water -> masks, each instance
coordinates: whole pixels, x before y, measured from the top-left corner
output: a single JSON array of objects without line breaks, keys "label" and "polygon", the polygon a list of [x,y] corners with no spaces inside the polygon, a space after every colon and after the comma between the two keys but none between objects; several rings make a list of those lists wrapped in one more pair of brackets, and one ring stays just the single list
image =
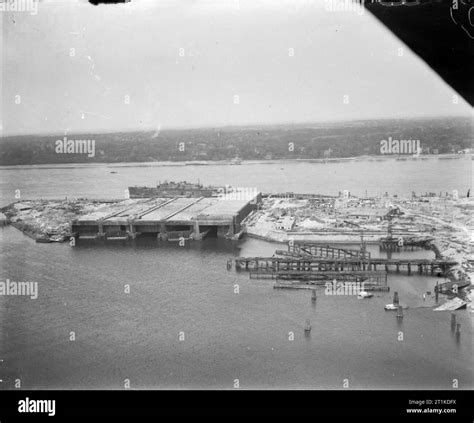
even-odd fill
[{"label": "water", "polygon": [[[295,388],[342,389],[344,379],[348,379],[350,389],[451,389],[454,378],[458,379],[460,388],[472,388],[472,315],[465,310],[456,312],[463,333],[459,343],[451,332],[449,313],[431,311],[432,299],[422,300],[422,293],[431,290],[439,278],[389,274],[390,293],[378,293],[369,301],[346,296],[327,296],[319,289],[317,303],[312,305],[310,290],[273,290],[271,281],[249,280],[247,272],[226,271],[226,259],[240,255],[271,255],[281,245],[250,239],[235,244],[213,238],[184,247],[158,243],[153,239],[138,239],[135,244],[83,242],[73,249],[65,244],[36,244],[12,227],[0,229],[1,280],[39,281],[39,299],[0,297],[0,356],[4,361],[1,372],[4,388],[13,389],[16,379],[21,379],[21,388],[62,388],[123,389],[125,379],[129,379],[132,388],[176,389],[185,388],[233,389],[237,378],[241,389]],[[239,166],[111,167],[106,165],[84,167],[0,168],[2,203],[13,201],[15,189],[20,189],[23,198],[94,197],[120,197],[128,185],[150,185],[159,180],[199,180],[203,183],[257,187],[263,191],[286,191],[334,193],[346,188],[355,194],[386,192],[408,194],[412,192],[463,190],[469,188],[471,161],[462,159],[414,162],[363,162],[320,164],[299,163],[253,164]],[[401,322],[395,318],[395,313],[383,311],[383,306],[391,302],[394,290],[398,290],[402,301],[410,306]],[[310,337],[304,336],[305,319],[310,319],[312,327]],[[432,258],[428,250],[401,253]],[[377,246],[368,246],[374,256],[379,254]],[[399,332],[403,332],[403,341],[399,341]],[[70,341],[71,331],[76,341]]]},{"label": "water", "polygon": [[240,187],[256,188],[264,192],[278,192],[287,191],[336,195],[347,188],[354,195],[375,195],[386,192],[398,195],[410,195],[414,191],[419,194],[427,192],[450,192],[455,188],[463,196],[472,185],[472,162],[469,157],[457,159],[435,159],[398,161],[391,159],[380,161],[358,161],[339,163],[282,162],[269,164],[251,163],[234,166],[226,165],[190,166],[177,165],[172,166],[144,163],[136,165],[57,165],[26,167],[0,167],[0,184],[1,204],[5,205],[14,201],[16,189],[25,198],[55,198],[67,196],[105,198],[123,198],[125,189],[132,185],[149,186],[165,180],[200,182],[206,185],[210,184],[219,185],[227,184]]}]

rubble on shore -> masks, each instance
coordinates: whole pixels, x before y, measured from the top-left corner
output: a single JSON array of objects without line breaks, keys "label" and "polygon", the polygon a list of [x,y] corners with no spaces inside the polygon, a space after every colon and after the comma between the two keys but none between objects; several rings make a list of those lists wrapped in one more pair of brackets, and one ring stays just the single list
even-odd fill
[{"label": "rubble on shore", "polygon": [[470,238],[472,228],[471,217],[474,204],[469,198],[456,200],[451,197],[418,197],[410,199],[394,197],[369,198],[341,197],[285,198],[267,196],[263,201],[261,208],[247,217],[244,222],[246,234],[274,241],[284,242],[297,238],[304,241],[312,241],[311,237],[327,234],[331,236],[339,235],[341,241],[359,241],[361,233],[377,242],[390,235],[397,239],[402,236],[401,245],[406,241],[430,242],[436,240],[438,252],[446,256],[465,255],[470,253],[472,242]]},{"label": "rubble on shore", "polygon": [[401,246],[416,245],[433,251],[437,259],[450,259],[459,263],[451,269],[447,276],[450,280],[463,285],[470,282],[471,286],[463,290],[463,296],[469,300],[472,291],[473,261],[474,229],[472,221],[474,202],[471,198],[458,198],[454,195],[438,196],[432,194],[420,197],[404,198],[386,196],[378,198],[357,198],[346,195],[346,199],[342,195],[338,197],[286,198],[267,196],[263,201],[261,209],[249,215],[245,222],[245,233],[249,236],[270,241],[287,243],[293,241],[336,243],[359,243],[362,236],[365,242],[379,242],[384,239],[393,239]]},{"label": "rubble on shore", "polygon": [[102,209],[110,208],[110,203],[101,201],[96,201],[83,199],[63,200],[33,200],[17,202],[1,209],[7,218],[9,224],[20,230],[28,236],[40,242],[65,242],[71,235],[71,221],[81,215],[98,211]]}]

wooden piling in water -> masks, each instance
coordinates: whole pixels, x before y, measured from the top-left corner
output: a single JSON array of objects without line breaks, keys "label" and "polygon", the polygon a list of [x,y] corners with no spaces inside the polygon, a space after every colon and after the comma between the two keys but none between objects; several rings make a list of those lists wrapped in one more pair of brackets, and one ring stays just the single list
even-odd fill
[{"label": "wooden piling in water", "polygon": [[456,328],[456,315],[455,313],[451,313],[451,331],[454,332]]},{"label": "wooden piling in water", "polygon": [[402,319],[403,317],[403,310],[402,306],[399,305],[397,311],[397,316],[396,314],[397,319]]},{"label": "wooden piling in water", "polygon": [[394,294],[393,300],[393,304],[398,306],[399,304],[399,296],[397,291],[395,291]]}]

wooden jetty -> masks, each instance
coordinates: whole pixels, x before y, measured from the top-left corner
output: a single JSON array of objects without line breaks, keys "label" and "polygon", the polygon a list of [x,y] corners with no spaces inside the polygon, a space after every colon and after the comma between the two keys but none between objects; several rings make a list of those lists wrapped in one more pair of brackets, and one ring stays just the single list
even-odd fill
[{"label": "wooden jetty", "polygon": [[[273,286],[274,289],[309,289],[313,291],[315,290],[315,287],[321,287],[323,288],[327,286],[328,281],[308,281],[276,280]],[[364,283],[364,291],[378,291],[389,292],[390,288],[385,285],[381,285],[370,283]],[[353,288],[349,288],[356,291],[357,287]],[[358,282],[349,282],[352,284],[356,284]],[[312,299],[313,303],[317,301]]]},{"label": "wooden jetty", "polygon": [[301,282],[288,282],[286,281],[282,282],[276,281],[273,287],[275,289],[306,289],[313,290],[315,289],[314,284],[303,283]]},{"label": "wooden jetty", "polygon": [[293,242],[288,245],[288,251],[281,250],[277,250],[275,254],[295,257],[302,256],[306,256],[339,259],[350,259],[355,258],[370,259],[370,253],[364,249],[357,249],[338,248],[316,243],[302,242]]},{"label": "wooden jetty", "polygon": [[373,258],[366,260],[359,258],[330,258],[310,257],[240,257],[235,259],[235,266],[236,270],[240,270],[276,272],[294,271],[305,272],[319,272],[364,271],[377,271],[377,268],[387,271],[394,270],[399,273],[402,268],[406,270],[408,275],[411,275],[413,270],[417,269],[417,274],[432,274],[439,273],[446,274],[449,268],[457,264],[457,262],[450,260],[407,258]]},{"label": "wooden jetty", "polygon": [[382,284],[387,285],[387,273],[380,271],[360,271],[356,270],[352,271],[308,271],[286,270],[275,271],[271,269],[259,269],[250,271],[249,274],[250,279],[264,279],[287,280],[300,280],[325,283],[329,280],[335,279],[338,281],[361,281],[369,280],[378,285]]}]

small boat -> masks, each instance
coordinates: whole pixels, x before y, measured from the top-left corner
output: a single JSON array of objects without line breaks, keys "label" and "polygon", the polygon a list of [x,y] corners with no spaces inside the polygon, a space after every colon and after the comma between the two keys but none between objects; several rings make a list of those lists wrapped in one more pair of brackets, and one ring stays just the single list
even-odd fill
[{"label": "small boat", "polygon": [[36,238],[36,242],[39,243],[48,243],[52,242],[50,238],[49,237],[45,237],[44,236]]},{"label": "small boat", "polygon": [[404,309],[408,309],[408,306],[403,304],[396,305],[394,304],[388,304],[384,306],[384,309],[388,311],[397,311],[399,306],[401,306],[403,310]]},{"label": "small boat", "polygon": [[370,298],[373,297],[373,294],[366,291],[360,291],[358,295],[358,299]]},{"label": "small boat", "polygon": [[108,241],[121,241],[128,240],[129,238],[128,233],[127,233],[123,231],[119,231],[121,232],[117,232],[106,234],[105,239]]},{"label": "small boat", "polygon": [[187,231],[171,231],[167,232],[167,240],[170,242],[175,242],[188,241],[192,239],[191,236],[193,232],[193,231],[189,230]]},{"label": "small boat", "polygon": [[94,240],[98,239],[98,238],[97,234],[93,235],[82,234],[78,237],[82,240]]},{"label": "small boat", "polygon": [[385,305],[384,309],[388,311],[395,311],[399,308],[396,305],[392,304],[389,304]]}]

